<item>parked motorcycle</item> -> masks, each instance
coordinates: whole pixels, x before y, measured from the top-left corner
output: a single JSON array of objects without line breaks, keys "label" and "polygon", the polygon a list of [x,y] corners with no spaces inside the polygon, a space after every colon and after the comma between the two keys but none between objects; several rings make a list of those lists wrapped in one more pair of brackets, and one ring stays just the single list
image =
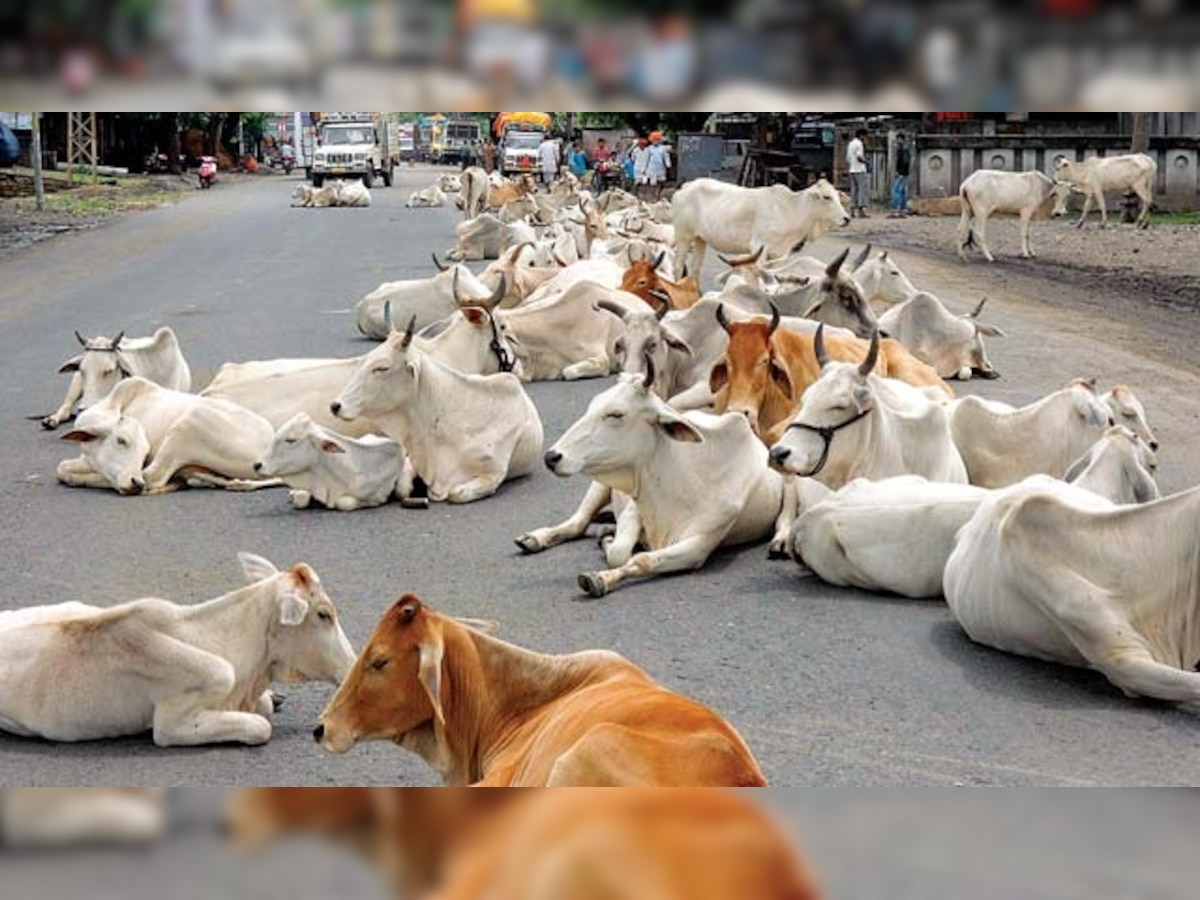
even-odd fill
[{"label": "parked motorcycle", "polygon": [[[144,157],[143,164],[145,171],[149,174],[163,174],[171,171],[171,160],[169,154],[160,152],[152,152]],[[178,171],[183,169],[186,159],[182,154],[177,159]]]},{"label": "parked motorcycle", "polygon": [[217,158],[210,156],[202,156],[200,159],[200,164],[198,172],[200,186],[203,190],[210,188],[216,179],[217,173]]}]

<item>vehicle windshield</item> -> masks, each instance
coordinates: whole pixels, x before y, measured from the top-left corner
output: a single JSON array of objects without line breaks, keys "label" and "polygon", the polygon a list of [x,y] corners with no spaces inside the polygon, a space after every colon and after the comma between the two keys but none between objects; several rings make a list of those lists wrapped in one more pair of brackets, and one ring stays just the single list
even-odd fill
[{"label": "vehicle windshield", "polygon": [[536,149],[543,140],[544,134],[537,132],[511,132],[506,136],[505,141],[506,149]]},{"label": "vehicle windshield", "polygon": [[324,145],[338,145],[372,143],[368,128],[327,128],[324,135]]}]

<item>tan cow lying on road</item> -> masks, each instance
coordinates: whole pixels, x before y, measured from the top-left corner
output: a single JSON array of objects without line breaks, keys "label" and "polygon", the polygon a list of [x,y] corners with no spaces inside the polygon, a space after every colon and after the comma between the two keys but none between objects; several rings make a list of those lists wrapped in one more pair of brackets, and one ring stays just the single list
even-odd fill
[{"label": "tan cow lying on road", "polygon": [[139,734],[152,729],[157,746],[193,745],[234,741],[253,745],[266,743],[272,735],[273,697],[268,689],[273,681],[321,681],[337,685],[354,662],[354,651],[337,621],[336,610],[313,569],[304,562],[282,572],[264,558],[244,553],[238,555],[249,585],[204,603],[184,607],[159,598],[143,598],[106,609],[75,602],[0,612],[0,730],[57,741],[80,741]]},{"label": "tan cow lying on road", "polygon": [[816,900],[820,895],[808,867],[780,826],[745,793],[700,788],[548,791],[481,791],[416,788],[251,788],[236,793],[224,817],[235,846],[249,851],[287,833],[312,834],[335,841],[365,856],[389,879],[398,900],[648,900]]},{"label": "tan cow lying on road", "polygon": [[642,669],[610,651],[591,651],[559,656],[539,654],[508,644],[431,609],[410,593],[396,602],[379,623],[349,675],[323,713],[313,736],[329,752],[344,753],[360,741],[389,740],[419,755],[441,774],[445,784],[508,787],[557,786],[763,786],[766,780],[741,736],[714,711],[657,685]]}]

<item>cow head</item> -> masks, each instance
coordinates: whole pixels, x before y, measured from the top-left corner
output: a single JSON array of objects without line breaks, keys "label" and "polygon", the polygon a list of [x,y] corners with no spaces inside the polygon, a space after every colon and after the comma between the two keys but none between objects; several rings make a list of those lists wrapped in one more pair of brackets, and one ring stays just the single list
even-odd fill
[{"label": "cow head", "polygon": [[850,223],[850,218],[842,204],[840,196],[832,184],[822,177],[811,186],[801,191],[796,195],[806,207],[805,214],[811,224],[806,237],[815,240],[832,228],[843,227]]},{"label": "cow head", "polygon": [[917,293],[917,289],[889,255],[888,251],[884,249],[878,256],[868,259],[854,269],[853,276],[865,298],[870,302],[879,302],[891,306],[909,299]]},{"label": "cow head", "polygon": [[151,453],[150,443],[142,424],[132,417],[107,411],[94,410],[80,416],[76,421],[75,428],[62,436],[62,440],[79,443],[82,456],[93,470],[102,475],[115,490],[124,495],[140,494],[145,488],[143,471]]},{"label": "cow head", "polygon": [[333,433],[321,428],[305,413],[301,412],[292,417],[277,430],[267,455],[253,466],[256,472],[271,477],[284,477],[310,471],[320,464],[322,454],[345,454],[345,447]]},{"label": "cow head", "polygon": [[446,726],[443,670],[445,620],[436,612],[426,609],[416,595],[405,594],[385,613],[344,682],[323,712],[313,736],[327,752],[345,753],[360,741],[391,740],[415,750],[417,741],[433,745]]},{"label": "cow head", "polygon": [[875,409],[877,400],[870,378],[878,358],[880,336],[874,334],[866,358],[859,364],[830,360],[824,346],[824,326],[819,326],[814,339],[814,354],[823,374],[803,392],[801,407],[782,437],[770,450],[769,463],[780,471],[814,478],[834,490],[844,483],[842,475],[848,461],[856,458],[861,452],[862,421]]},{"label": "cow head", "polygon": [[390,303],[384,313],[391,331],[383,343],[364,357],[362,362],[330,406],[331,412],[340,419],[351,421],[362,416],[384,415],[406,404],[415,394],[418,385],[420,362],[418,356],[410,351],[417,317],[412,317],[405,332],[396,331],[390,320]]},{"label": "cow head", "polygon": [[1116,423],[1125,426],[1144,441],[1150,450],[1158,450],[1159,444],[1156,437],[1148,424],[1143,405],[1127,386],[1117,385],[1103,395],[1102,399],[1109,408]]},{"label": "cow head", "polygon": [[[1071,465],[1063,476],[1063,481],[1074,482],[1085,479],[1083,486],[1104,495],[1110,490],[1116,493],[1107,497],[1115,503],[1143,503],[1158,499],[1162,496],[1155,480],[1158,461],[1150,447],[1129,428],[1118,424],[1108,428],[1100,439],[1091,446],[1088,451]],[[1119,475],[1119,484],[1089,485],[1085,477],[1090,469],[1107,464]]]},{"label": "cow head", "polygon": [[488,308],[481,304],[463,306],[449,317],[432,323],[416,334],[422,348],[443,360],[456,360],[456,366],[466,371],[488,374],[499,372],[512,372],[520,377],[523,371],[512,338],[498,323]]},{"label": "cow head", "polygon": [[[1078,192],[1078,188],[1069,180],[1068,173],[1064,170],[1064,166],[1069,167],[1070,163],[1065,157],[1058,157],[1055,168],[1056,178],[1050,188],[1049,197],[1053,199],[1053,206],[1050,214],[1055,217],[1061,217],[1068,213],[1068,202],[1073,193]],[[1042,207],[1040,214],[1044,214],[1046,208]]]},{"label": "cow head", "polygon": [[701,442],[704,438],[691,423],[650,390],[655,378],[654,364],[648,364],[644,376],[622,374],[615,385],[593,398],[586,411],[545,454],[545,463],[552,472],[561,477],[582,473],[594,477],[610,475],[620,479],[652,456],[659,441]]},{"label": "cow head", "polygon": [[820,282],[808,288],[815,293],[802,316],[834,326],[849,329],[859,337],[868,338],[878,330],[878,321],[853,277],[841,270],[849,252],[848,247],[827,266],[824,275]]},{"label": "cow head", "polygon": [[692,350],[687,343],[671,332],[663,320],[668,308],[666,303],[662,303],[656,312],[631,311],[607,300],[600,300],[597,307],[620,317],[625,323],[625,333],[614,343],[614,353],[622,371],[645,378],[649,367],[655,372],[652,389],[665,399],[665,392],[669,390],[668,377],[669,356],[671,352],[691,356]]},{"label": "cow head", "polygon": [[325,592],[315,571],[304,562],[282,572],[263,557],[243,552],[237,555],[248,583],[262,591],[274,613],[268,633],[268,651],[271,681],[317,681],[338,685],[351,669],[356,655],[340,625],[334,605]]},{"label": "cow head", "polygon": [[622,278],[620,289],[636,295],[652,306],[657,307],[662,302],[654,294],[664,291],[667,286],[657,271],[666,257],[666,251],[662,250],[652,261],[634,260],[631,253],[629,266]]},{"label": "cow head", "polygon": [[778,308],[773,304],[771,322],[753,321],[730,323],[725,317],[724,306],[717,305],[717,320],[730,337],[725,356],[716,363],[710,373],[709,386],[714,398],[715,409],[719,412],[736,412],[745,416],[754,432],[760,434],[760,415],[772,394],[785,405],[791,405],[794,399],[794,387],[786,363],[777,353],[772,337],[779,326],[780,316]]},{"label": "cow head", "polygon": [[83,348],[83,353],[65,361],[59,368],[59,373],[78,373],[82,381],[82,394],[79,402],[80,412],[104,399],[123,378],[130,377],[132,373],[131,367],[120,346],[124,335],[123,331],[110,339],[102,336],[86,339],[76,330],[75,337]]},{"label": "cow head", "polygon": [[1069,399],[1069,406],[1084,428],[1103,430],[1116,423],[1111,409],[1096,392],[1096,378],[1077,378],[1067,382],[1059,393]]}]

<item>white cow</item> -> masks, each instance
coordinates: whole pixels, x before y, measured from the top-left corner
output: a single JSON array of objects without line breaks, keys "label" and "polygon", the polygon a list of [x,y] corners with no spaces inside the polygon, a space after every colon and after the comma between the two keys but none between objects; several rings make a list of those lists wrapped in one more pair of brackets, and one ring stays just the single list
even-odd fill
[{"label": "white cow", "polygon": [[1117,385],[1101,396],[1102,401],[1108,406],[1115,422],[1126,426],[1136,434],[1153,450],[1157,450],[1160,444],[1148,423],[1143,404],[1126,385]]},{"label": "white cow", "polygon": [[[701,412],[679,413],[650,391],[654,379],[652,369],[645,377],[622,374],[616,384],[593,399],[585,413],[545,455],[546,466],[560,478],[581,473],[595,479],[576,513],[559,525],[535,530],[517,538],[518,547],[530,554],[583,535],[591,521],[615,497],[619,499],[617,532],[605,548],[609,569],[579,575],[579,586],[593,597],[603,596],[627,579],[698,569],[718,547],[759,541],[771,535],[783,501],[783,480],[766,466],[766,450],[740,414],[717,416]],[[646,552],[633,552],[639,540],[649,548]]]},{"label": "white cow", "polygon": [[402,480],[406,463],[403,448],[391,439],[374,436],[353,439],[317,425],[307,414],[299,413],[278,429],[268,453],[253,466],[256,472],[268,477],[279,477],[290,489],[291,504],[298,509],[308,508],[314,502],[326,508],[346,511],[382,505],[388,502],[394,494],[408,500],[412,493],[411,472],[406,480]]},{"label": "white cow", "polygon": [[850,220],[833,186],[823,179],[799,192],[780,185],[756,188],[745,188],[701,177],[684,185],[672,198],[673,220],[676,232],[676,257],[674,271],[701,272],[707,246],[721,253],[747,253],[764,246],[767,261],[784,256],[800,241],[816,239],[830,229],[849,224]]},{"label": "white cow", "polygon": [[370,191],[361,181],[354,179],[347,181],[339,179],[329,182],[334,194],[334,206],[356,208],[364,208],[371,206],[371,198]]},{"label": "white cow", "polygon": [[508,247],[520,242],[529,235],[522,229],[523,223],[505,223],[496,215],[486,212],[459,223],[455,229],[455,245],[446,253],[447,257],[455,261],[472,260],[495,259]]},{"label": "white cow", "polygon": [[57,479],[68,486],[113,488],[123,495],[164,493],[177,489],[183,481],[243,489],[272,486],[272,482],[255,482],[254,464],[268,450],[275,431],[265,418],[234,403],[163,388],[141,377],[125,379],[102,401],[79,416],[73,429],[61,439],[79,443],[81,455],[58,464]]},{"label": "white cow", "polygon": [[938,298],[927,292],[918,292],[912,298],[890,308],[879,317],[879,326],[882,332],[899,341],[918,358],[932,366],[941,377],[968,380],[974,375],[986,379],[999,378],[999,373],[994,370],[987,356],[983,336],[1005,336],[997,326],[979,323],[978,318],[987,300],[983,298],[972,312],[961,316],[951,313]]},{"label": "white cow", "polygon": [[317,681],[337,685],[351,669],[356,656],[338,622],[335,608],[312,568],[303,562],[281,572],[261,557],[241,552],[239,556],[249,586],[194,606],[181,606],[159,598],[143,598],[105,609],[75,601],[0,613],[0,729],[24,736],[71,742],[141,734],[151,729],[157,746],[193,745],[234,741],[258,746],[271,738],[274,703],[269,687],[274,680]]},{"label": "white cow", "polygon": [[[1076,162],[1061,156],[1055,162],[1056,177],[1086,196],[1077,227],[1082,227],[1094,201],[1099,210],[1102,226],[1107,225],[1107,211],[1104,193],[1122,195],[1130,190],[1138,196],[1141,204],[1135,225],[1142,228],[1148,227],[1157,167],[1156,162],[1147,154],[1138,153],[1106,157],[1095,157]],[[1060,216],[1066,213],[1067,195],[1062,194],[1053,213]]]},{"label": "white cow", "polygon": [[336,205],[336,193],[332,185],[326,185],[319,188],[306,184],[298,184],[294,189],[292,194],[293,206],[308,208],[326,208]]},{"label": "white cow", "polygon": [[999,170],[983,169],[974,172],[962,182],[959,192],[962,209],[957,236],[959,258],[966,260],[966,248],[975,245],[977,234],[979,248],[989,262],[995,261],[987,245],[986,226],[988,218],[996,213],[1016,214],[1020,219],[1021,256],[1027,258],[1035,257],[1029,242],[1030,221],[1036,215],[1043,218],[1050,214],[1056,201],[1069,193],[1070,187],[1064,182],[1058,182],[1039,171],[1016,173]]},{"label": "white cow", "polygon": [[973,396],[964,397],[951,403],[951,428],[954,441],[966,465],[970,483],[985,487],[1003,487],[1014,483],[1029,475],[1041,473],[1061,478],[1072,463],[1100,438],[1113,421],[1108,407],[1085,384],[1074,383],[1022,408],[1014,409]]},{"label": "white cow", "polygon": [[874,336],[867,357],[860,365],[830,360],[824,351],[824,325],[817,328],[813,348],[823,374],[803,392],[802,406],[779,441],[770,449],[770,464],[784,472],[814,478],[834,491],[855,478],[879,479],[902,474],[922,475],[934,481],[965,483],[968,476],[951,436],[950,421],[942,400],[936,400],[921,389],[896,380],[871,374],[879,352],[879,336]]},{"label": "white cow", "polygon": [[63,402],[57,411],[41,420],[42,427],[53,429],[71,418],[77,405],[81,411],[102,400],[122,378],[140,376],[170,389],[187,391],[191,389],[191,371],[179,347],[178,339],[170,327],[162,326],[151,337],[125,339],[122,331],[111,339],[104,337],[83,338],[77,330],[74,334],[85,352],[64,362],[59,369],[60,373],[72,372],[72,379]]},{"label": "white cow", "polygon": [[486,207],[489,184],[488,176],[485,170],[477,166],[472,166],[462,171],[459,177],[459,196],[455,204],[464,212],[464,220],[470,220],[480,215]]},{"label": "white cow", "polygon": [[433,208],[445,206],[447,202],[447,195],[436,183],[418,191],[414,191],[404,205],[409,208]]},{"label": "white cow", "polygon": [[104,845],[143,845],[152,843],[166,834],[168,825],[167,788],[30,788],[0,789],[0,843],[8,848],[22,850]]},{"label": "white cow", "polygon": [[944,592],[952,613],[973,641],[1008,652],[1063,664],[1097,669],[1126,694],[1183,702],[1200,700],[1200,628],[1200,569],[1197,565],[1197,537],[1200,532],[1200,488],[1142,505],[1118,507],[1075,485],[1031,480],[988,497],[961,532],[945,571]]},{"label": "white cow", "polygon": [[490,289],[464,265],[451,265],[432,277],[385,282],[359,300],[355,306],[356,324],[361,334],[376,340],[382,340],[388,335],[389,329],[384,316],[385,305],[389,304],[393,316],[399,321],[407,321],[415,315],[418,329],[451,315],[462,305],[477,304],[488,306],[502,299],[507,290],[507,285],[496,291]]},{"label": "white cow", "polygon": [[537,410],[516,376],[508,372],[487,376],[461,374],[414,348],[412,322],[404,333],[396,332],[368,355],[331,405],[331,411],[346,422],[365,415],[376,421],[387,436],[400,443],[407,451],[413,472],[427,486],[430,500],[463,503],[492,495],[504,481],[531,473],[542,446],[543,430]]},{"label": "white cow", "polygon": [[853,269],[853,276],[868,303],[875,304],[877,308],[887,309],[912,298],[919,292],[917,288],[889,255],[888,250],[882,250],[877,257],[867,257]]},{"label": "white cow", "polygon": [[[857,479],[806,510],[798,518],[788,541],[793,557],[830,584],[891,592],[914,598],[940,597],[946,562],[954,548],[956,535],[992,491],[971,485],[932,482],[918,476],[905,475],[876,481]],[[1154,457],[1133,433],[1118,425],[1110,430],[1069,469],[1066,480],[1116,504],[1140,503],[1159,498],[1153,475]],[[1050,481],[1048,476],[1037,475],[1028,480]]]}]

